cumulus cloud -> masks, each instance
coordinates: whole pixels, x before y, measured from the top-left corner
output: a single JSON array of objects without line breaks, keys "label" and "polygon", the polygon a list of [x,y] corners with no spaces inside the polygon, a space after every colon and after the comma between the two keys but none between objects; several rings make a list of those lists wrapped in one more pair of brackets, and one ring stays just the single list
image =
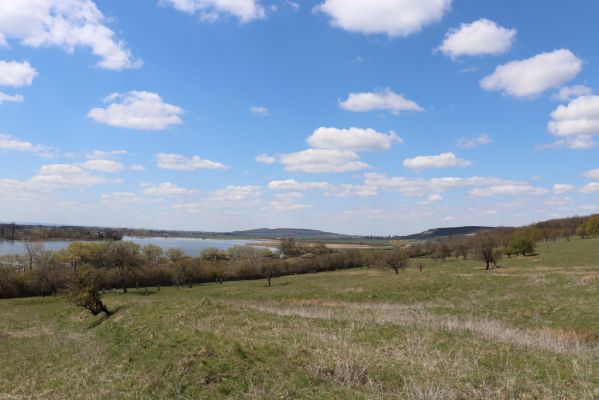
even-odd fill
[{"label": "cumulus cloud", "polygon": [[271,164],[275,163],[277,159],[275,156],[271,156],[266,154],[261,154],[255,158],[255,161],[265,164]]},{"label": "cumulus cloud", "polygon": [[294,179],[289,179],[287,180],[275,180],[268,183],[268,188],[274,190],[284,190],[301,191],[319,189],[327,189],[330,185],[325,182],[299,182]]},{"label": "cumulus cloud", "polygon": [[587,171],[583,173],[583,176],[590,179],[599,180],[599,168],[597,169],[595,169]]},{"label": "cumulus cloud", "polygon": [[46,157],[50,157],[53,153],[53,149],[49,147],[41,145],[35,145],[30,142],[21,140],[10,135],[0,133],[0,150],[10,150],[28,152],[35,153],[42,156]]},{"label": "cumulus cloud", "polygon": [[102,201],[105,203],[118,206],[125,204],[140,203],[144,201],[144,199],[136,194],[132,192],[116,192],[109,194],[102,194],[101,197]]},{"label": "cumulus cloud", "polygon": [[421,170],[435,168],[466,167],[470,166],[473,164],[469,161],[458,158],[454,153],[449,152],[437,155],[427,156],[418,156],[404,160],[403,164],[405,168],[416,170]]},{"label": "cumulus cloud", "polygon": [[224,188],[216,190],[211,192],[209,196],[212,200],[216,201],[231,202],[240,202],[255,199],[260,197],[262,188],[256,185],[244,185],[240,186],[230,185]]},{"label": "cumulus cloud", "polygon": [[[419,178],[410,178],[398,176],[393,177],[378,173],[365,173],[363,183],[359,185],[340,185],[334,186],[327,192],[332,195],[343,197],[360,197],[373,196],[377,195],[379,191],[398,192],[407,197],[416,197],[429,196],[453,190],[465,188],[476,189],[481,192],[486,192],[490,195],[501,190],[496,188],[507,187],[515,187],[519,188],[524,187],[530,188],[531,186],[525,182],[508,180],[494,177],[482,177],[476,176],[464,178],[456,177],[443,177],[427,179]],[[538,189],[541,191],[547,191],[544,189]],[[425,202],[431,200],[425,198]]]},{"label": "cumulus cloud", "polygon": [[517,31],[514,29],[507,29],[488,19],[481,19],[469,24],[464,23],[458,28],[451,29],[446,35],[443,42],[437,49],[447,56],[453,59],[463,56],[492,55],[498,55],[503,54],[509,51],[516,36]]},{"label": "cumulus cloud", "polygon": [[113,160],[108,160],[92,159],[80,164],[84,168],[88,170],[103,172],[108,173],[115,173],[123,171],[124,167],[122,164]]},{"label": "cumulus cloud", "polygon": [[281,155],[277,160],[284,165],[286,170],[294,172],[317,173],[336,173],[356,171],[370,168],[370,165],[361,161],[359,157],[355,152],[344,150],[318,149],[309,149],[299,152]]},{"label": "cumulus cloud", "polygon": [[190,171],[205,169],[215,170],[216,169],[227,169],[227,166],[218,162],[207,160],[197,156],[187,157],[178,154],[160,153],[156,155],[158,167],[169,170]]},{"label": "cumulus cloud", "polygon": [[483,89],[491,91],[501,91],[508,95],[516,97],[532,97],[540,94],[551,88],[558,87],[576,77],[581,70],[583,62],[569,50],[561,49],[550,52],[542,53],[528,59],[510,62],[504,65],[498,66],[492,74],[481,80],[480,84]]},{"label": "cumulus cloud", "polygon": [[374,92],[350,93],[347,99],[339,103],[339,107],[345,110],[356,112],[369,112],[375,110],[382,110],[389,111],[394,114],[398,114],[403,111],[421,112],[425,110],[415,102],[404,97],[403,94],[394,93],[389,87],[381,91]]},{"label": "cumulus cloud", "polygon": [[553,187],[553,192],[556,194],[562,194],[572,192],[576,190],[576,186],[569,184],[555,184]]},{"label": "cumulus cloud", "polygon": [[180,124],[183,122],[179,116],[184,112],[181,108],[164,102],[158,94],[144,91],[132,91],[125,93],[115,93],[108,96],[103,101],[107,104],[106,108],[95,107],[88,112],[87,116],[97,122],[116,127],[139,130],[162,130],[174,125]]},{"label": "cumulus cloud", "polygon": [[91,174],[83,169],[83,167],[71,164],[49,164],[41,167],[38,174],[30,179],[27,183],[30,187],[40,190],[62,189],[66,189],[78,187],[83,187],[107,183],[107,179],[101,176]]},{"label": "cumulus cloud", "polygon": [[586,86],[582,85],[576,85],[574,86],[569,86],[561,88],[559,92],[552,96],[552,99],[557,100],[564,101],[568,101],[578,97],[592,95],[594,90]]},{"label": "cumulus cloud", "polygon": [[359,185],[353,184],[341,184],[332,186],[328,189],[326,195],[331,196],[343,198],[356,197],[370,197],[378,195],[378,187],[372,185],[366,184]]},{"label": "cumulus cloud", "polygon": [[169,5],[178,10],[193,15],[198,14],[203,21],[214,21],[225,16],[232,16],[238,19],[241,23],[246,23],[266,17],[266,11],[259,1],[255,0],[162,0],[163,4]]},{"label": "cumulus cloud", "polygon": [[580,192],[584,194],[589,194],[599,192],[599,182],[594,182],[587,184],[580,189]]},{"label": "cumulus cloud", "polygon": [[561,142],[572,148],[587,148],[595,146],[592,136],[599,135],[599,96],[583,96],[573,100],[567,105],[561,105],[551,113],[551,120],[548,125],[548,131],[555,136],[561,138]]},{"label": "cumulus cloud", "polygon": [[57,46],[70,53],[80,47],[89,48],[100,60],[97,65],[102,68],[114,70],[137,68],[141,67],[142,62],[134,58],[124,42],[115,38],[115,33],[106,26],[107,19],[92,0],[1,0],[0,5],[0,44],[8,44],[9,39],[16,39],[23,45],[36,48],[41,47]]},{"label": "cumulus cloud", "polygon": [[[30,86],[37,73],[36,69],[28,62],[4,61],[0,61],[0,86],[19,87]],[[1,92],[0,93],[0,105],[4,102],[21,102],[24,100],[23,96],[19,94],[11,95]]]},{"label": "cumulus cloud", "polygon": [[4,61],[0,61],[0,86],[21,87],[26,86],[30,86],[37,75],[38,74],[35,68],[33,68],[29,62]]},{"label": "cumulus cloud", "polygon": [[579,135],[581,136],[566,137],[559,139],[552,143],[544,145],[538,146],[540,149],[547,148],[565,148],[578,150],[582,150],[591,148],[596,146],[596,142],[593,140],[592,136],[586,135]]},{"label": "cumulus cloud", "polygon": [[18,103],[23,102],[24,98],[22,95],[9,95],[5,93],[1,92],[0,93],[0,105],[4,102],[9,102]]},{"label": "cumulus cloud", "polygon": [[311,147],[319,149],[358,151],[377,151],[389,150],[394,143],[403,143],[402,139],[393,132],[386,134],[378,132],[372,129],[367,129],[355,128],[343,129],[322,127],[314,131],[312,135],[308,137],[307,142]]},{"label": "cumulus cloud", "polygon": [[429,196],[424,200],[417,203],[420,205],[429,205],[433,203],[442,201],[443,199],[443,197],[441,195],[437,194],[433,194]]},{"label": "cumulus cloud", "polygon": [[294,211],[305,210],[313,207],[310,205],[298,203],[298,199],[302,197],[302,193],[292,192],[282,193],[276,195],[274,200],[269,203],[269,210],[278,211]]},{"label": "cumulus cloud", "polygon": [[503,185],[495,185],[483,188],[474,189],[470,192],[472,196],[479,197],[489,197],[497,195],[513,196],[516,195],[542,195],[550,193],[548,190],[544,188],[534,187],[530,185],[522,184],[505,184]]},{"label": "cumulus cloud", "polygon": [[115,150],[107,151],[99,150],[95,150],[84,155],[88,159],[104,159],[115,158],[127,154],[127,150]]},{"label": "cumulus cloud", "polygon": [[254,206],[260,203],[260,199],[262,192],[262,187],[255,185],[230,185],[224,188],[211,191],[200,201],[188,203],[178,203],[173,205],[173,208],[184,210],[191,212],[195,212],[207,210],[212,210],[216,208],[222,211],[224,208],[233,206],[237,207],[241,204],[245,207]]},{"label": "cumulus cloud", "polygon": [[197,190],[180,187],[175,184],[168,182],[164,182],[157,185],[151,185],[147,184],[141,185],[145,188],[143,192],[147,195],[163,197],[170,196],[186,196],[198,194],[200,192]]},{"label": "cumulus cloud", "polygon": [[482,145],[486,145],[492,143],[492,137],[487,134],[482,134],[477,136],[471,137],[463,137],[457,140],[457,146],[461,148],[470,149],[475,148]]},{"label": "cumulus cloud", "polygon": [[137,172],[142,172],[146,169],[144,165],[138,164],[134,164],[130,166],[131,170]]},{"label": "cumulus cloud", "polygon": [[269,115],[269,111],[266,107],[258,106],[252,106],[250,109],[251,112],[255,115],[263,116],[267,116]]},{"label": "cumulus cloud", "polygon": [[439,21],[450,8],[452,0],[393,0],[375,1],[353,0],[326,0],[315,9],[328,15],[331,19],[331,25],[348,31],[366,34],[385,34],[391,37],[405,37],[419,31],[426,25]]}]

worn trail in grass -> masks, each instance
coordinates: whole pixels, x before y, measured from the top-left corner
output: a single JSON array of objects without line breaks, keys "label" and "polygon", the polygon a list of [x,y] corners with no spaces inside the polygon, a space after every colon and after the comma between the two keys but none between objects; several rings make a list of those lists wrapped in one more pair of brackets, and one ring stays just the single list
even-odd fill
[{"label": "worn trail in grass", "polygon": [[538,256],[503,260],[500,270],[482,271],[480,263],[469,261],[426,262],[422,273],[410,268],[396,276],[393,272],[368,269],[276,278],[271,289],[263,281],[229,282],[222,285],[203,285],[188,289],[165,288],[147,297],[137,293],[107,295],[106,302],[117,311],[111,318],[92,317],[58,298],[0,300],[0,399],[126,398],[153,399],[174,398],[187,399],[206,398],[272,399],[451,398],[599,398],[599,239],[541,244]]}]

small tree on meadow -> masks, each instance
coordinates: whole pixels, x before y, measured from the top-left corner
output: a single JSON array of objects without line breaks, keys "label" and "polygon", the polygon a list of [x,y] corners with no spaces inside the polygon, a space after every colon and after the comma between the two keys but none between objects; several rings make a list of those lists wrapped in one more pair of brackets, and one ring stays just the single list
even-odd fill
[{"label": "small tree on meadow", "polygon": [[464,239],[456,244],[454,251],[454,254],[456,258],[463,257],[464,260],[466,260],[470,252],[470,248],[468,244]]},{"label": "small tree on meadow", "polygon": [[399,274],[399,271],[404,269],[408,267],[408,262],[409,256],[407,252],[400,250],[392,250],[384,253],[382,257],[382,261],[383,265],[390,268],[395,271],[396,274]]},{"label": "small tree on meadow", "polygon": [[585,224],[585,228],[587,235],[595,237],[595,236],[599,236],[599,215],[590,218]]},{"label": "small tree on meadow", "polygon": [[109,266],[116,269],[117,275],[124,293],[127,293],[127,283],[130,276],[137,268],[141,266],[140,247],[139,245],[133,242],[114,242],[109,247],[106,255]]},{"label": "small tree on meadow", "polygon": [[75,271],[66,293],[68,299],[78,306],[91,312],[95,316],[103,312],[107,317],[112,314],[103,302],[100,293],[102,282],[102,278],[98,270],[86,266]]},{"label": "small tree on meadow", "polygon": [[496,268],[497,264],[497,260],[501,254],[499,250],[499,243],[497,239],[493,233],[489,232],[479,232],[474,236],[473,241],[473,250],[475,254],[480,260],[484,261],[486,265],[486,269],[489,270],[492,263]]},{"label": "small tree on meadow", "polygon": [[508,251],[507,249],[508,254],[522,254],[522,256],[526,256],[526,254],[530,254],[535,252],[536,246],[534,241],[527,237],[520,236],[512,239],[509,244]]}]

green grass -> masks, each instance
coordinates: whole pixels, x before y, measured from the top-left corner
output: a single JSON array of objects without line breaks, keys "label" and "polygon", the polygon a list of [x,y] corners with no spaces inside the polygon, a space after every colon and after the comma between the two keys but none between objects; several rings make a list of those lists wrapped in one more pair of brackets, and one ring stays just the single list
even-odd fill
[{"label": "green grass", "polygon": [[116,312],[111,318],[93,317],[57,297],[0,300],[0,399],[129,399],[297,399],[430,399],[514,398],[533,399],[590,399],[599,397],[599,240],[577,240],[541,244],[537,256],[501,260],[502,269],[484,271],[479,262],[450,260],[443,262],[426,261],[422,274],[412,267],[396,276],[394,272],[366,269],[276,278],[272,288],[265,287],[265,281],[228,282],[223,285],[202,285],[189,289],[166,288],[147,297],[137,293],[106,295],[106,303]]}]

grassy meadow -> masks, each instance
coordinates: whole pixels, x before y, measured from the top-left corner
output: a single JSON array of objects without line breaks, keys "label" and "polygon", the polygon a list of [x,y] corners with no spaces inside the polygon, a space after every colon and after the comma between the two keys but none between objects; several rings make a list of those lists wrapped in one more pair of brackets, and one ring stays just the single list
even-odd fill
[{"label": "grassy meadow", "polygon": [[0,300],[0,399],[429,399],[599,399],[599,239],[541,243],[536,256],[501,259],[501,268],[486,272],[481,261],[423,260],[423,272],[413,266],[399,273],[365,268],[336,272],[275,278],[270,288],[261,280],[199,285],[189,289],[164,288],[145,296],[142,290],[105,295],[104,299],[115,314],[109,318],[95,317],[58,297]]}]

